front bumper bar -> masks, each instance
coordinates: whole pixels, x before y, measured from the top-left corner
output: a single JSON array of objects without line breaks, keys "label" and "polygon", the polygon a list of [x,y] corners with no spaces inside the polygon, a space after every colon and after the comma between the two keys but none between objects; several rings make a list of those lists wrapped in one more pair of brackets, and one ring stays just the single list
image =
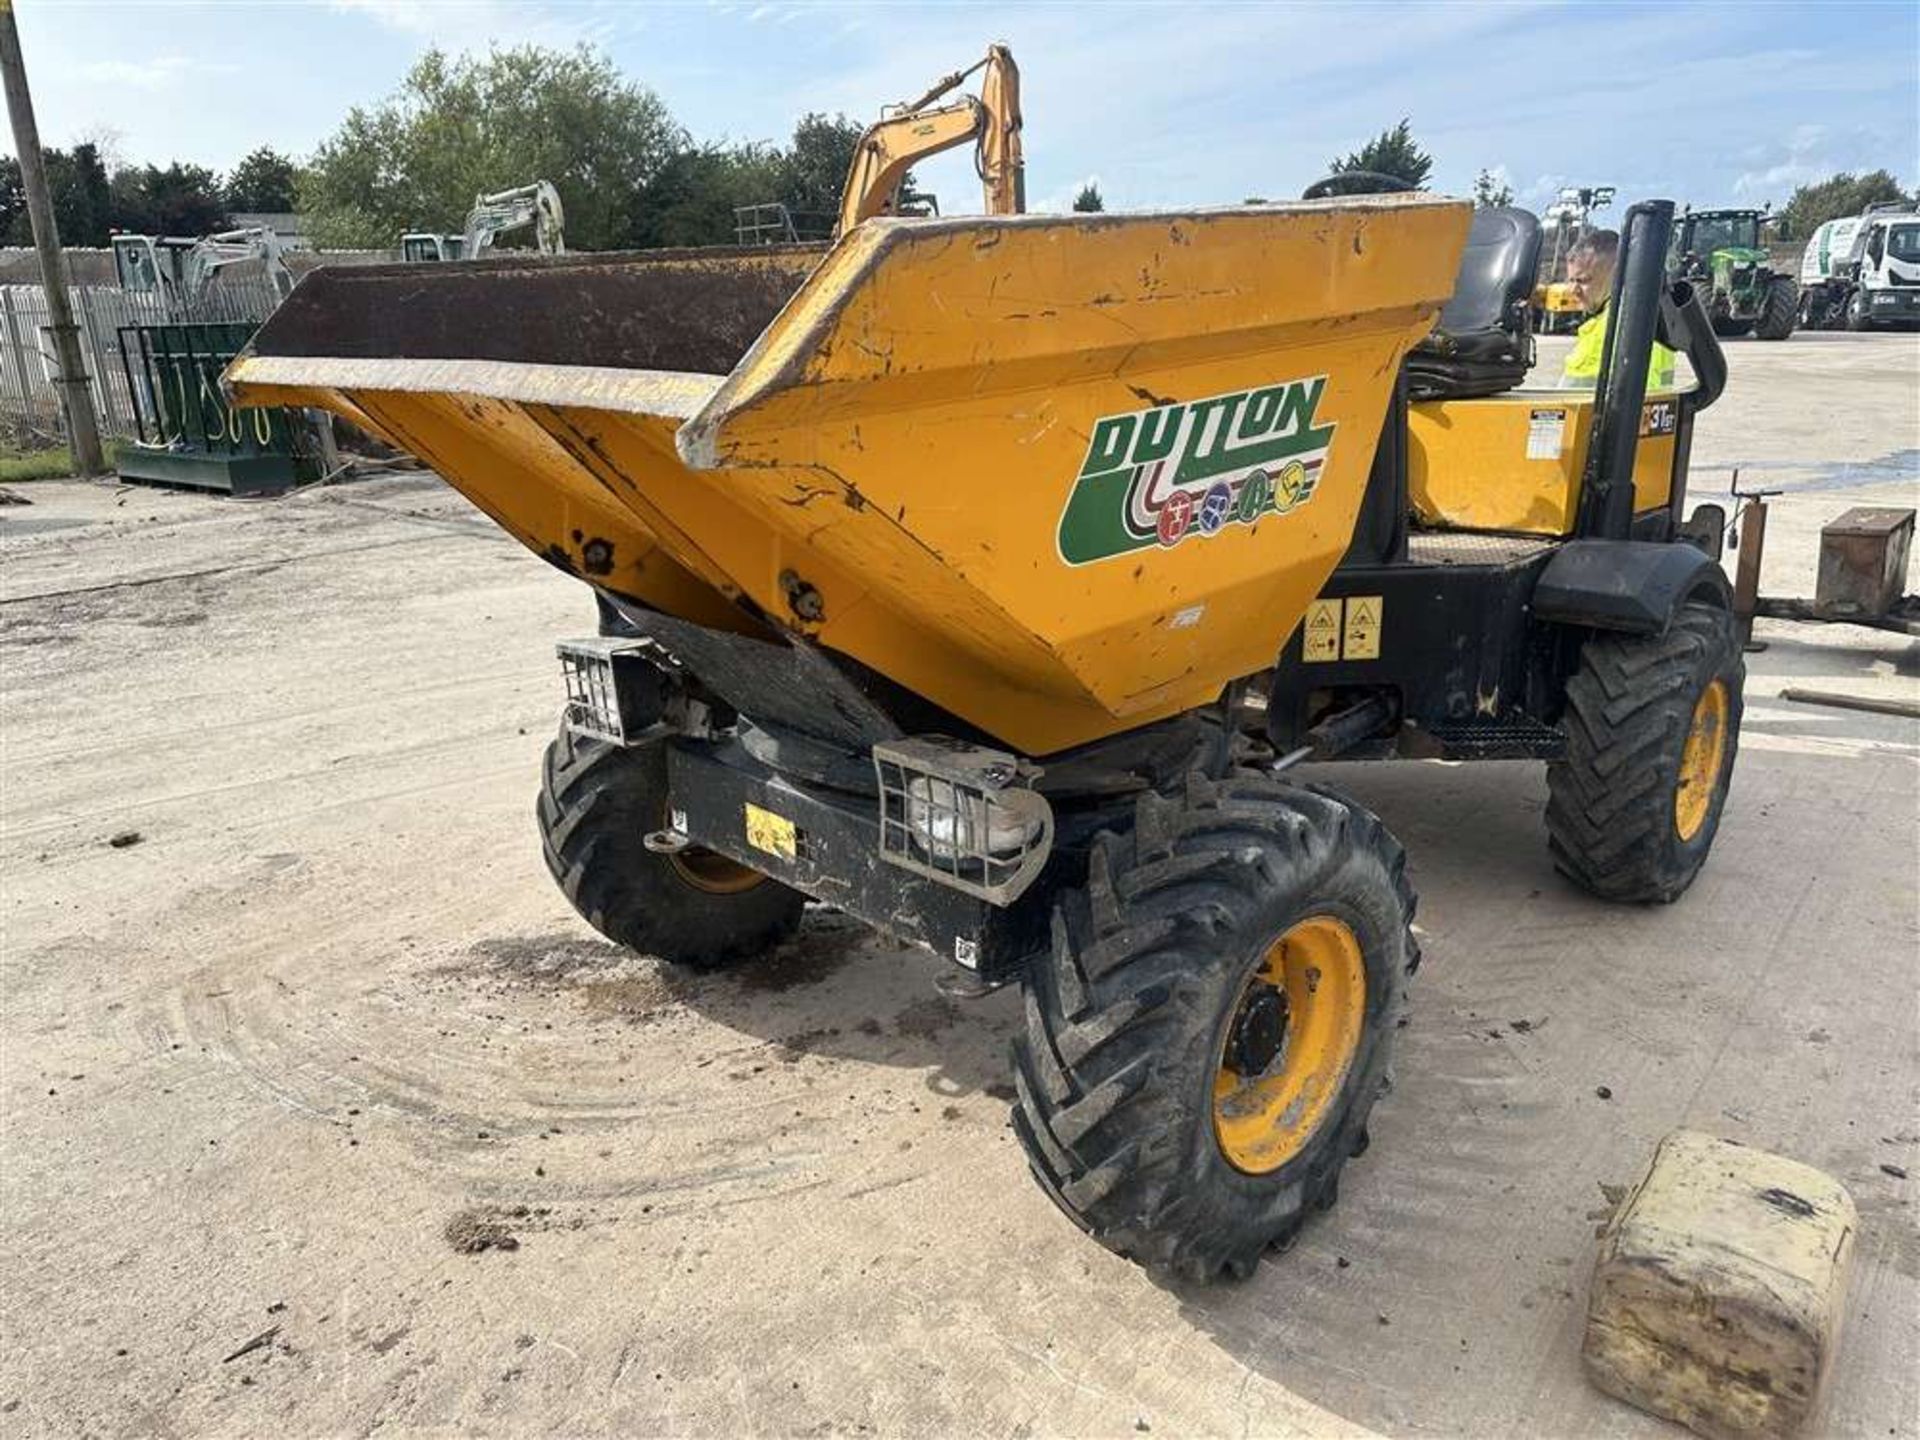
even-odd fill
[{"label": "front bumper bar", "polygon": [[1048,932],[1047,896],[1052,887],[1037,883],[1010,906],[999,906],[883,860],[878,807],[874,796],[800,785],[756,760],[738,741],[667,741],[670,807],[685,839],[757,870],[817,900],[828,903],[905,942],[924,947],[971,970],[991,984],[1013,978],[1025,957],[1044,947]]}]

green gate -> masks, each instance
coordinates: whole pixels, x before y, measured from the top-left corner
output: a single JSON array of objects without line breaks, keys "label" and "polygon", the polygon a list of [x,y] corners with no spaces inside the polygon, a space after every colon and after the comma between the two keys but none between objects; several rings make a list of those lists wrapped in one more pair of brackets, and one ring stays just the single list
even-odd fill
[{"label": "green gate", "polygon": [[121,447],[117,468],[122,479],[204,488],[240,495],[278,492],[319,474],[310,425],[300,411],[286,408],[235,409],[220,387],[221,375],[258,327],[248,322],[206,322],[126,326],[117,331],[133,407],[138,441]]}]

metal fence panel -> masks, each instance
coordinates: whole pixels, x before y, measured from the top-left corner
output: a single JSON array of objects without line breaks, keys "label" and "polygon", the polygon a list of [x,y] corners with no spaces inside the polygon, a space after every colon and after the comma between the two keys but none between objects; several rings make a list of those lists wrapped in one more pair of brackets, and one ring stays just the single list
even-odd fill
[{"label": "metal fence panel", "polygon": [[[177,321],[237,322],[256,327],[274,308],[278,297],[264,277],[223,277],[187,315],[168,315],[158,295],[130,293],[113,286],[76,286],[70,291],[101,432],[105,438],[135,438],[138,424],[121,337],[123,328]],[[64,420],[53,378],[55,373],[45,290],[37,285],[0,285],[0,434],[17,440],[56,443],[64,441]]]}]

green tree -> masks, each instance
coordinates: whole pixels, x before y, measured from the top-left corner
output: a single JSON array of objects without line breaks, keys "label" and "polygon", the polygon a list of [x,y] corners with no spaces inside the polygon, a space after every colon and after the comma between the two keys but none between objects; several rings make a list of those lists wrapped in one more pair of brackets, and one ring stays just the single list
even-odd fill
[{"label": "green tree", "polygon": [[30,244],[30,240],[17,239],[18,228],[28,224],[23,180],[18,159],[11,155],[0,155],[0,243],[9,245]]},{"label": "green tree", "polygon": [[797,215],[825,219],[829,225],[838,214],[841,196],[865,127],[842,114],[807,113],[796,125],[790,145],[782,157],[783,183],[779,197]]},{"label": "green tree", "polygon": [[[69,150],[42,150],[55,219],[63,245],[98,248],[108,243],[112,204],[109,178],[95,145],[83,142]],[[0,243],[25,247],[33,243],[18,160],[13,156],[0,157]]]},{"label": "green tree", "polygon": [[176,161],[163,168],[150,165],[117,170],[111,178],[110,224],[117,229],[147,234],[195,237],[224,228],[227,214],[215,173],[205,167]]},{"label": "green tree", "polygon": [[1828,220],[1861,214],[1868,205],[1886,202],[1917,203],[1900,188],[1895,177],[1884,168],[1860,175],[1842,171],[1818,183],[1802,185],[1795,190],[1781,213],[1783,238],[1806,240],[1820,224]]},{"label": "green tree", "polygon": [[245,157],[226,178],[223,193],[226,205],[232,212],[281,213],[294,211],[297,201],[298,168],[292,160],[268,146],[261,146]]},{"label": "green tree", "polygon": [[333,245],[390,246],[407,230],[457,231],[476,196],[545,178],[555,184],[565,208],[568,244],[581,249],[614,249],[633,243],[640,196],[671,158],[688,148],[688,139],[653,92],[625,81],[605,55],[584,46],[568,52],[527,45],[454,58],[430,49],[411,69],[397,92],[371,108],[353,107],[337,132],[320,146],[301,181],[299,195],[315,240]]},{"label": "green tree", "polygon": [[638,248],[702,246],[736,242],[736,208],[780,200],[787,156],[770,146],[749,144],[729,147],[718,145],[683,148],[670,155],[638,196],[628,232],[630,244]]},{"label": "green tree", "polygon": [[1514,196],[1511,186],[1493,172],[1483,168],[1476,176],[1473,188],[1473,199],[1477,207],[1488,208],[1512,205]]},{"label": "green tree", "polygon": [[1411,135],[1409,118],[1403,118],[1396,126],[1383,132],[1353,153],[1330,162],[1329,169],[1332,174],[1363,171],[1392,176],[1415,188],[1424,187],[1433,167],[1433,157],[1418,146]]},{"label": "green tree", "polygon": [[1081,187],[1072,204],[1073,212],[1092,213],[1104,211],[1104,202],[1097,184],[1090,182]]}]

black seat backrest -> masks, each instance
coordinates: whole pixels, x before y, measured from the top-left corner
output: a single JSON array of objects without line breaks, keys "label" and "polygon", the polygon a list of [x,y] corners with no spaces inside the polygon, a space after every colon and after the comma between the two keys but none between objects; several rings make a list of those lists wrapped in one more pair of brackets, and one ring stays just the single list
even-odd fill
[{"label": "black seat backrest", "polygon": [[1531,304],[1542,243],[1541,223],[1531,212],[1515,207],[1476,208],[1451,297],[1441,312],[1433,332],[1417,346],[1408,363],[1412,398],[1463,397],[1493,394],[1521,384],[1532,361]]},{"label": "black seat backrest", "polygon": [[1476,209],[1455,282],[1453,295],[1441,312],[1437,329],[1456,336],[1493,328],[1511,328],[1510,321],[1526,326],[1526,312],[1536,283],[1542,236],[1540,221],[1531,212],[1515,207],[1485,207]]}]

